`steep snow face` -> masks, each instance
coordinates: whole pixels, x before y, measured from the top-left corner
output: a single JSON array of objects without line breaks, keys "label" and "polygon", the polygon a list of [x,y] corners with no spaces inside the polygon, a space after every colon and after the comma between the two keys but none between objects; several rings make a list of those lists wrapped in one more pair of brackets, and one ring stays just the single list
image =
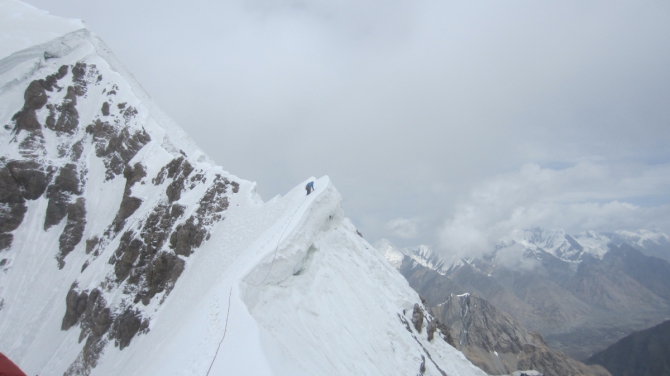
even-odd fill
[{"label": "steep snow face", "polygon": [[[302,227],[287,239],[287,246],[280,247],[273,265],[268,258],[248,274],[241,283],[244,299],[251,313],[265,332],[271,334],[285,350],[287,355],[309,374],[335,375],[352,374],[372,375],[417,374],[424,363],[426,374],[462,374],[472,372],[472,368],[460,353],[436,335],[432,340],[428,340],[430,314],[423,310],[425,320],[416,327],[403,324],[411,321],[418,297],[402,277],[384,260],[383,255],[359,236],[350,221],[343,219],[339,196],[332,186],[328,186],[305,212]],[[379,333],[384,333],[384,340],[379,340]],[[266,283],[255,286],[264,278]]]},{"label": "steep snow face", "polygon": [[[45,43],[14,52],[0,61],[0,143],[2,147],[0,158],[0,307],[0,346],[30,374],[88,374],[109,347],[126,348],[136,336],[149,332],[154,313],[165,300],[185,269],[189,257],[211,234],[211,227],[222,219],[241,184],[249,185],[210,163],[188,138],[148,102],[139,98],[143,95],[136,84],[125,79],[111,63],[105,46],[85,29],[78,29]],[[3,17],[22,6],[30,11],[21,13],[26,27],[40,35],[61,35],[68,29],[29,7],[11,1],[2,11]]]},{"label": "steep snow face", "polygon": [[15,8],[24,9],[25,30],[40,24],[39,35],[56,35],[51,41],[31,39],[0,60],[0,297],[0,348],[29,374],[101,375],[242,374],[264,375],[283,374],[308,375],[377,374],[484,375],[443,340],[432,319],[406,281],[372,248],[343,216],[340,195],[326,176],[315,181],[316,192],[305,197],[304,182],[286,195],[263,203],[255,192],[255,184],[240,179],[215,166],[179,127],[170,121],[131,78],[99,39],[70,21],[56,22],[41,12],[16,2],[4,1],[0,19],[11,18]]}]

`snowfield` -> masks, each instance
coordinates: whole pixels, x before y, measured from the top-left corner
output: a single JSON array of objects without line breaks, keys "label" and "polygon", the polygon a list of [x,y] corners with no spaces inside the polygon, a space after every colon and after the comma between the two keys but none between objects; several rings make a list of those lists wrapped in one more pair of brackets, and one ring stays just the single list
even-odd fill
[{"label": "snowfield", "polygon": [[[442,338],[440,330],[428,341],[430,316],[404,278],[357,231],[344,214],[341,197],[328,177],[308,179],[283,196],[264,202],[255,192],[255,183],[240,179],[215,165],[153,102],[105,46],[78,21],[61,19],[14,0],[0,0],[0,184],[0,348],[29,375],[472,375],[485,375]],[[307,197],[303,186],[314,180],[316,190]]]},{"label": "snowfield", "polygon": [[[206,374],[216,353],[217,345],[221,344],[210,374],[299,375],[395,375],[418,374],[424,351],[418,343],[426,347],[439,367],[449,375],[484,374],[439,337],[428,343],[424,335],[407,331],[396,315],[404,313],[410,322],[412,308],[418,297],[400,274],[395,272],[379,252],[357,235],[351,222],[343,217],[340,195],[325,176],[315,182],[316,192],[306,197],[302,184],[284,196],[263,205],[253,198],[252,185],[246,187],[249,196],[234,205],[229,215],[216,230],[211,240],[193,257],[185,275],[156,316],[150,334],[138,337],[131,359],[126,358],[121,362],[109,356],[95,369],[103,374],[118,372],[125,374]],[[432,362],[426,359],[426,374],[441,374]],[[116,351],[116,356],[123,357],[123,351]]]}]

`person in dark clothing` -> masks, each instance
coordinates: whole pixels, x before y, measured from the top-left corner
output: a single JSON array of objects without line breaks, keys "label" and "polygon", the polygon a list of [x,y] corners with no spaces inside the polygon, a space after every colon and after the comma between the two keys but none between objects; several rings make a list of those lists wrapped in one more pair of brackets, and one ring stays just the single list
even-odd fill
[{"label": "person in dark clothing", "polygon": [[307,196],[308,195],[314,190],[314,182],[312,181],[308,183],[307,184],[305,188],[307,192]]}]

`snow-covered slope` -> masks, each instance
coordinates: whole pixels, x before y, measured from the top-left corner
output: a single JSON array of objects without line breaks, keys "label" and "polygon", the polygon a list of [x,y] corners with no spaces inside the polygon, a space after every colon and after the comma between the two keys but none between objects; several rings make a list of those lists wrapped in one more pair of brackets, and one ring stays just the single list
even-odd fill
[{"label": "snow-covered slope", "polygon": [[0,349],[31,375],[238,375],[395,375],[399,374],[456,375],[484,375],[444,340],[414,290],[344,217],[339,193],[326,176],[315,181],[316,192],[305,197],[304,181],[287,194],[264,203],[255,192],[255,183],[242,180],[215,165],[149,98],[98,38],[76,21],[57,19],[18,1],[0,1],[0,19],[21,20],[0,25],[2,38],[19,38],[29,30],[32,34],[1,51],[7,55],[0,58],[0,335]]}]

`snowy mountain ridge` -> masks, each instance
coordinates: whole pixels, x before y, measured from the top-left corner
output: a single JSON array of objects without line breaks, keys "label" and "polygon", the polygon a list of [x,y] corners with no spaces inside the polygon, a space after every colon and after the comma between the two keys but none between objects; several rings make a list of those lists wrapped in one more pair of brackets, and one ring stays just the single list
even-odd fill
[{"label": "snowy mountain ridge", "polygon": [[445,262],[437,253],[432,250],[430,246],[425,245],[421,245],[414,247],[408,247],[399,249],[387,239],[381,239],[374,243],[375,248],[379,250],[393,267],[397,269],[400,267],[405,257],[407,257],[418,265],[421,265],[436,271],[441,274],[444,275],[447,269]]},{"label": "snowy mountain ridge", "polygon": [[[328,177],[308,179],[286,194],[264,203],[255,192],[255,183],[238,178],[215,165],[152,101],[104,45],[78,22],[56,18],[18,1],[0,0],[0,20],[14,20],[0,25],[2,38],[26,38],[2,46],[0,61],[0,265],[0,349],[29,374],[51,375],[280,374],[305,375],[379,374],[484,375],[443,339],[440,331],[417,295],[379,252],[358,235],[352,223],[344,217],[340,196]],[[303,185],[315,180],[315,192],[306,197]]]},{"label": "snowy mountain ridge", "polygon": [[[670,246],[670,237],[662,232],[642,229],[637,231],[630,231],[618,230],[614,232],[605,232],[585,231],[573,236],[569,235],[562,229],[551,229],[534,228],[523,230],[517,230],[502,240],[496,247],[496,251],[518,244],[531,251],[545,251],[564,261],[579,262],[585,254],[601,259],[609,250],[608,244],[620,245],[626,243],[644,252],[653,247]],[[666,257],[670,257],[669,253]]]},{"label": "snowy mountain ridge", "polygon": [[[496,256],[520,249],[524,251],[529,256],[540,252],[547,252],[560,260],[578,264],[586,254],[602,260],[606,253],[610,251],[609,244],[617,245],[628,244],[648,255],[670,260],[670,236],[659,231],[644,230],[632,231],[619,230],[612,232],[605,232],[585,231],[572,236],[560,228],[552,229],[544,229],[538,227],[534,228],[514,231],[500,240],[490,254],[484,256],[494,261]],[[450,270],[458,267],[465,263],[472,263],[475,259],[471,258],[450,262],[446,260],[444,256],[433,250],[427,245],[421,245],[399,249],[386,239],[382,239],[374,244],[385,256],[394,267],[399,268],[404,257],[407,256],[416,263],[444,275]]]}]

